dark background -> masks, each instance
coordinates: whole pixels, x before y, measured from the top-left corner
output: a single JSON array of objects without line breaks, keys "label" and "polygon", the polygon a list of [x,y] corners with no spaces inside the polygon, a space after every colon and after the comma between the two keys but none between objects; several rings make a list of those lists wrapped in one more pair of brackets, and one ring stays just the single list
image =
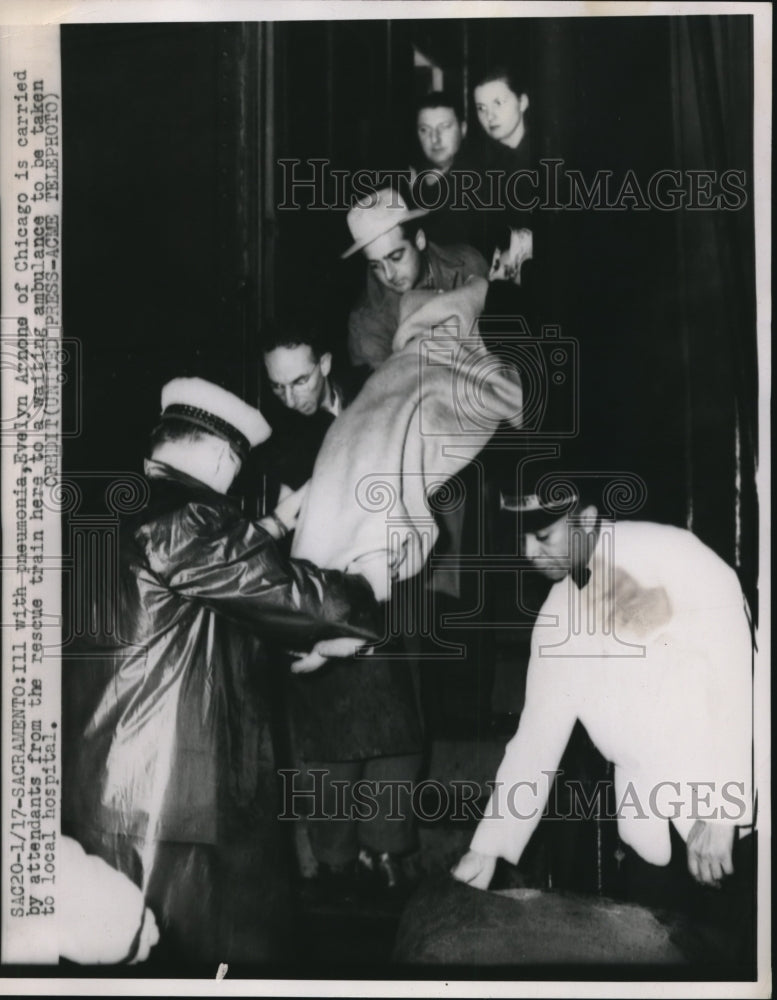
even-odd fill
[{"label": "dark background", "polygon": [[[443,72],[445,85],[467,95],[479,70],[505,60],[525,71],[531,104],[527,119],[542,156],[557,156],[587,176],[602,168],[647,179],[656,169],[742,169],[752,179],[752,24],[749,16],[676,18],[594,18],[165,25],[77,25],[62,28],[64,112],[64,335],[82,341],[83,372],[78,385],[84,425],[79,437],[66,441],[65,463],[69,473],[139,471],[163,382],[176,375],[199,373],[253,400],[260,395],[259,365],[263,324],[290,302],[305,300],[326,317],[335,340],[344,343],[345,318],[364,277],[360,260],[338,260],[349,241],[343,212],[279,212],[278,157],[327,157],[337,168],[405,167],[414,152],[411,100],[430,86],[429,70],[414,66],[414,47]],[[741,211],[565,212],[555,221],[553,302],[548,320],[581,344],[581,431],[577,451],[593,469],[637,473],[649,486],[641,517],[689,526],[740,572],[747,595],[754,604],[757,550],[755,485],[757,400],[752,198]],[[248,483],[249,503],[255,503],[258,486]],[[470,106],[470,132],[480,128]]]}]

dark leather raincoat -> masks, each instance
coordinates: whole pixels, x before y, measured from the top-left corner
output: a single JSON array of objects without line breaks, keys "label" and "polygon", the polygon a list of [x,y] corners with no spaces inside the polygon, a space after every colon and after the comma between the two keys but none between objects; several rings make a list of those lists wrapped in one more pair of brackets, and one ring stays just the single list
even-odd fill
[{"label": "dark leather raincoat", "polygon": [[[279,842],[267,666],[263,661],[263,639],[274,638],[290,649],[309,649],[316,639],[339,634],[377,635],[379,611],[366,581],[284,558],[265,530],[244,518],[232,500],[160,463],[149,463],[150,503],[122,527],[117,580],[101,597],[115,602],[114,634],[96,636],[65,668],[65,753],[64,822],[87,847],[141,884],[164,932],[169,931],[177,952],[218,959],[266,959],[274,954],[261,927],[277,929],[285,869],[283,849]],[[238,899],[242,892],[256,919],[249,932]],[[224,872],[232,865],[231,884]]]}]

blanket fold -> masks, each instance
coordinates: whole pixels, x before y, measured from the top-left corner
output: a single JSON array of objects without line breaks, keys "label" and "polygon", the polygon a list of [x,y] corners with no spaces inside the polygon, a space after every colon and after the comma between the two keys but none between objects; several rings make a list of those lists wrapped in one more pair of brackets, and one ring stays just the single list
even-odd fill
[{"label": "blanket fold", "polygon": [[441,489],[442,504],[463,502],[453,477],[484,448],[502,421],[519,428],[523,398],[518,371],[485,349],[476,321],[483,309],[488,283],[475,277],[453,292],[411,292],[404,296],[392,354],[367,381],[357,398],[332,424],[320,450],[294,538],[292,554],[326,568],[357,571],[366,559],[386,563],[386,589],[378,598],[387,599],[392,579],[409,579],[421,570],[436,540],[438,531],[428,499]]}]

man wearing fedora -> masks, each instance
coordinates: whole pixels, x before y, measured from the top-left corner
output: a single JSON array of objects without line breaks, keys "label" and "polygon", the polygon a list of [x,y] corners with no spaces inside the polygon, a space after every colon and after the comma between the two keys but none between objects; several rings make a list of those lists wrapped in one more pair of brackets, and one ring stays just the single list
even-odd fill
[{"label": "man wearing fedora", "polygon": [[366,579],[284,558],[274,540],[292,527],[301,499],[296,493],[264,521],[254,522],[226,495],[250,449],[269,437],[269,428],[260,412],[223,388],[199,378],[178,378],[163,387],[159,421],[145,465],[147,502],[120,525],[117,572],[94,602],[109,602],[114,613],[88,619],[103,624],[65,669],[66,766],[64,788],[64,826],[83,846],[132,879],[140,888],[160,927],[157,961],[182,959],[206,962],[277,960],[288,941],[289,905],[286,851],[280,832],[271,721],[272,671],[263,651],[266,639],[292,650],[311,651],[294,664],[298,669],[313,670],[332,652],[352,654],[365,638],[380,635],[379,608]]},{"label": "man wearing fedora", "polygon": [[[694,881],[704,887],[720,887],[721,922],[736,912],[740,933],[752,908],[752,826],[754,817],[752,770],[752,684],[753,644],[747,607],[736,573],[689,531],[669,525],[605,519],[585,496],[585,489],[568,481],[564,488],[502,499],[503,507],[518,514],[524,554],[532,568],[554,583],[534,625],[524,707],[517,730],[498,770],[493,794],[467,853],[452,872],[456,878],[477,888],[488,888],[498,857],[517,864],[541,817],[556,771],[577,719],[606,759],[613,763],[616,817],[635,891],[642,880],[655,890],[664,869],[677,897],[692,906]],[[697,916],[715,904],[714,895],[696,890]],[[667,896],[642,900],[668,906]]]},{"label": "man wearing fedora", "polygon": [[449,291],[461,286],[470,276],[488,277],[489,267],[480,253],[473,248],[462,244],[441,247],[428,240],[420,222],[429,212],[424,209],[410,209],[397,191],[386,187],[359,200],[348,213],[347,223],[354,242],[342,255],[343,260],[360,251],[367,264],[366,288],[349,316],[349,353],[352,364],[374,370],[391,354],[393,338],[399,324],[399,303],[403,294],[413,289]]}]

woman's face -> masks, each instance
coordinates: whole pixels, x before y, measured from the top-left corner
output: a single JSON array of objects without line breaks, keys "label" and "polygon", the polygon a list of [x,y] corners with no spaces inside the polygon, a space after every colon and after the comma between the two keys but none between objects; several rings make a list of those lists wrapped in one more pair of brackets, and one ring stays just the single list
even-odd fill
[{"label": "woman's face", "polygon": [[503,79],[485,83],[475,88],[474,93],[475,106],[480,123],[486,133],[496,140],[508,145],[523,134],[523,116],[528,106],[528,98],[526,94],[518,96],[512,91]]}]

